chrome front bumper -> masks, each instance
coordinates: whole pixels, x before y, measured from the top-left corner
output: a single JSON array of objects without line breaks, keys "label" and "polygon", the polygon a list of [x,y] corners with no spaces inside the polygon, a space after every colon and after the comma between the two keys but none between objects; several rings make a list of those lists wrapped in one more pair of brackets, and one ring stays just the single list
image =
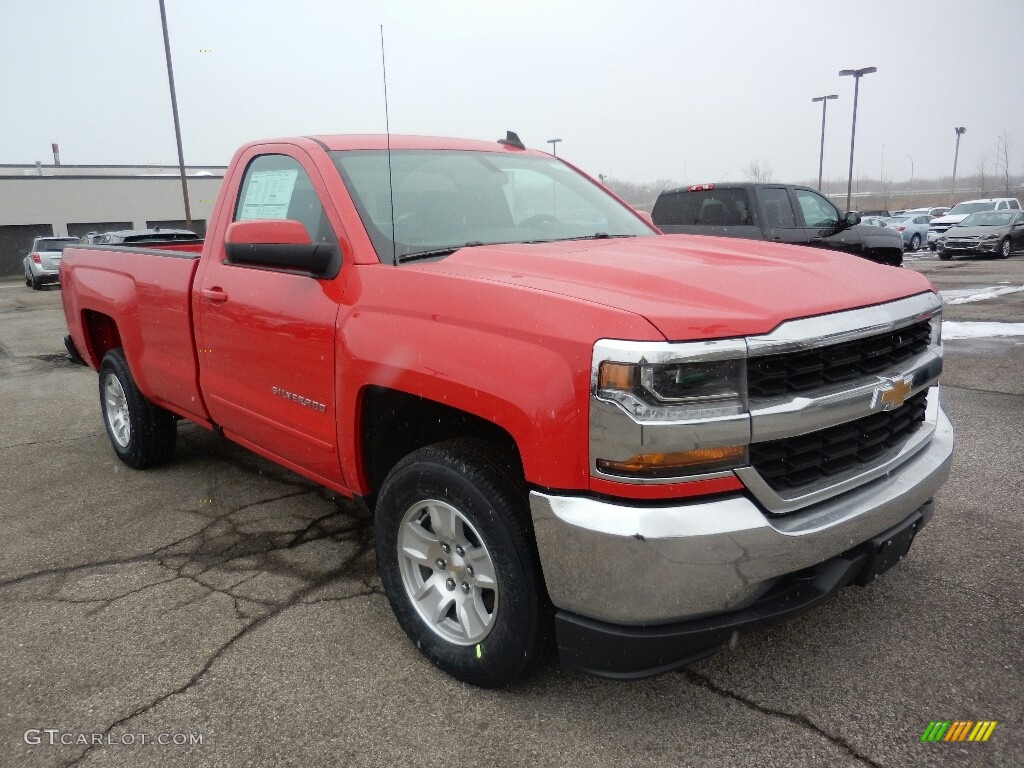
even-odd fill
[{"label": "chrome front bumper", "polygon": [[852,548],[899,523],[932,498],[949,474],[954,440],[951,422],[940,406],[929,445],[887,475],[789,515],[769,518],[752,499],[744,495],[660,507],[623,504],[591,498],[530,492],[530,506],[548,594],[557,608],[590,618],[626,625],[666,623],[744,608],[769,589],[780,576],[814,566]]}]

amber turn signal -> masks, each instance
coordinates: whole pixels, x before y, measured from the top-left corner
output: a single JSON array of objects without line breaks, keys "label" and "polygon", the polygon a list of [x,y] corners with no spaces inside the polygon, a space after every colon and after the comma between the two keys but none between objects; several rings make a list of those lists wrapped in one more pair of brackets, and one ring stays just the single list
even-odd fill
[{"label": "amber turn signal", "polygon": [[726,446],[715,448],[705,448],[682,452],[639,454],[620,462],[598,459],[596,463],[599,470],[612,474],[657,476],[679,470],[685,470],[698,467],[706,471],[714,471],[737,465],[746,459],[746,446]]},{"label": "amber turn signal", "polygon": [[637,369],[635,365],[609,362],[602,362],[599,369],[598,390],[629,390],[634,387],[635,373]]}]

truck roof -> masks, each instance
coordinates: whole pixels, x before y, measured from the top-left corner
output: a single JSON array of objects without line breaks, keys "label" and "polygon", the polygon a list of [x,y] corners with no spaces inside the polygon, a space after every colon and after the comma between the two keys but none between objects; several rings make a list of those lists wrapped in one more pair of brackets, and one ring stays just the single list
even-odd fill
[{"label": "truck roof", "polygon": [[[548,154],[535,150],[522,150],[498,143],[497,139],[493,142],[453,138],[392,134],[390,138],[390,149],[395,150],[419,149],[424,150],[501,151],[524,152],[528,154],[543,155]],[[343,135],[318,135],[305,137],[318,143],[328,150],[379,150],[388,148],[389,137],[385,134],[345,134]],[[269,143],[262,141],[258,143]]]},{"label": "truck roof", "polygon": [[729,188],[762,188],[766,187],[777,188],[781,187],[803,189],[814,189],[805,185],[780,182],[728,182],[714,182],[694,184],[690,184],[678,187],[663,190],[662,194],[669,193],[704,191],[720,188],[724,189]]}]

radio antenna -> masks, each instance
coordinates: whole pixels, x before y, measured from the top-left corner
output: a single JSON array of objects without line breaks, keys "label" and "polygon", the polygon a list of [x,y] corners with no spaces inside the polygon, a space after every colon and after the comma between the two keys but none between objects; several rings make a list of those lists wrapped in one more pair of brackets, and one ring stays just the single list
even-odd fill
[{"label": "radio antenna", "polygon": [[397,247],[395,231],[395,219],[391,156],[390,135],[387,88],[386,69],[386,63],[384,41],[383,24],[380,25],[381,47],[385,113],[389,189],[391,220],[391,228],[393,252],[393,265],[397,265]]}]

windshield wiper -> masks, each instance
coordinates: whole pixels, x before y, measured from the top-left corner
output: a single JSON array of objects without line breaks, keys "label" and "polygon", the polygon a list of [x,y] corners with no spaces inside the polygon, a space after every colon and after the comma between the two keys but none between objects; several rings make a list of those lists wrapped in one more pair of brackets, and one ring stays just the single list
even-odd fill
[{"label": "windshield wiper", "polygon": [[480,241],[472,241],[459,245],[450,246],[442,248],[420,251],[404,254],[396,257],[397,264],[441,256],[446,256],[465,247],[480,246],[485,244]]},{"label": "windshield wiper", "polygon": [[605,232],[597,232],[591,235],[568,238],[564,239],[568,241],[593,240],[604,239],[627,238],[637,237],[634,235],[624,234],[616,235],[612,235]]}]

